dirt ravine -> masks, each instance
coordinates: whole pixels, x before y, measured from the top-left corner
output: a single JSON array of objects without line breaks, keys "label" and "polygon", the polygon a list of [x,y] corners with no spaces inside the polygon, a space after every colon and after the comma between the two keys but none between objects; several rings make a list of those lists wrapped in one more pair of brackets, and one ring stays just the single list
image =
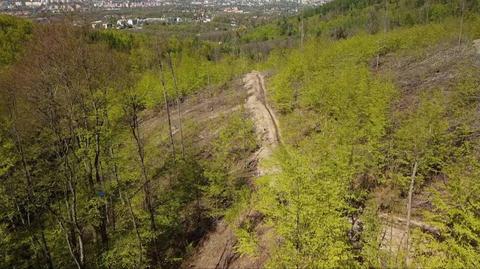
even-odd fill
[{"label": "dirt ravine", "polygon": [[[267,257],[267,253],[260,254],[260,257],[240,257],[235,251],[235,246],[237,242],[232,228],[224,221],[220,220],[215,227],[202,241],[192,258],[183,266],[187,268],[210,269],[222,269],[229,268],[244,269],[260,268]],[[248,96],[245,103],[245,107],[252,117],[255,126],[255,130],[260,146],[258,150],[253,154],[253,158],[256,163],[260,163],[270,157],[274,148],[281,144],[281,139],[278,122],[273,111],[268,104],[266,97],[266,91],[263,74],[256,71],[252,71],[244,76],[243,81],[244,85],[242,90],[248,91]],[[261,224],[256,227],[256,231],[260,236],[260,247],[263,248],[262,243],[262,236],[268,233],[269,229]],[[255,175],[261,176],[272,172],[257,165]],[[255,214],[251,212],[246,212],[236,221],[239,223]]]}]

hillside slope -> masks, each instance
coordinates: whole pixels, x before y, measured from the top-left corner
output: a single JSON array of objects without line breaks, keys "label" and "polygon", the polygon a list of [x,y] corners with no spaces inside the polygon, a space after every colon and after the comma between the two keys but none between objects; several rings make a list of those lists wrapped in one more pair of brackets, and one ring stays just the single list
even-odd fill
[{"label": "hillside slope", "polygon": [[276,20],[262,26],[229,33],[233,38],[220,43],[196,38],[153,35],[112,30],[100,31],[74,26],[70,20],[40,24],[0,15],[0,268],[433,268],[480,268],[480,244],[480,2],[475,0],[335,0],[314,10],[303,10],[299,15]]},{"label": "hillside slope", "polygon": [[260,181],[256,207],[265,215],[265,222],[272,226],[280,242],[273,249],[266,267],[349,267],[354,265],[370,267],[471,268],[478,266],[478,185],[475,179],[478,169],[478,111],[479,69],[475,38],[479,37],[479,19],[472,13],[467,20],[451,18],[443,22],[404,27],[373,35],[362,33],[339,39],[311,38],[302,49],[280,50],[272,54],[269,65],[275,72],[269,84],[273,106],[279,111],[283,141],[289,154],[279,151],[274,156],[283,173]]}]

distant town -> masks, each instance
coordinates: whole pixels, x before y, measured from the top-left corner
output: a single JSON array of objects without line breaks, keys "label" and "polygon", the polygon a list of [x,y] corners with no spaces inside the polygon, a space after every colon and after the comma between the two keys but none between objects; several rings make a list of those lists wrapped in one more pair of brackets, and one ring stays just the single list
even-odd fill
[{"label": "distant town", "polygon": [[320,5],[330,0],[236,0],[167,0],[139,0],[135,1],[127,0],[0,0],[0,12],[15,15],[22,15],[26,16],[45,13],[58,13],[78,11],[109,10],[114,10],[138,8],[147,8],[168,6],[173,7],[195,8],[195,7],[223,9],[228,12],[241,13],[252,7],[269,6],[281,6],[294,4],[299,5],[307,5],[311,6]]}]

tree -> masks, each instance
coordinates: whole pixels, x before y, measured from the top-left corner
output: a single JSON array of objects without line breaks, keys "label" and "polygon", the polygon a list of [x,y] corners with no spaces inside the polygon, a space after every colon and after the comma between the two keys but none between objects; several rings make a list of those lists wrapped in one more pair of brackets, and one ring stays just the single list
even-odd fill
[{"label": "tree", "polygon": [[180,100],[180,96],[181,94],[178,88],[177,82],[177,78],[175,74],[174,68],[171,55],[170,53],[167,53],[168,61],[168,65],[172,75],[175,90],[176,98],[177,110],[178,116],[177,114],[178,119],[180,136],[181,142],[182,158],[185,158],[185,150],[183,134],[182,121],[181,107]]},{"label": "tree", "polygon": [[275,249],[267,266],[272,268],[281,267],[303,268],[320,267],[339,267],[346,266],[352,262],[352,257],[348,250],[347,235],[348,224],[347,219],[342,216],[342,208],[347,207],[342,197],[345,190],[333,171],[326,167],[318,167],[314,169],[309,165],[310,161],[296,152],[292,149],[284,150],[277,156],[278,160],[276,164],[281,171],[280,173],[271,175],[262,180],[260,192],[258,196],[260,200],[259,205],[259,210],[267,216],[268,222],[272,224],[282,243]]}]

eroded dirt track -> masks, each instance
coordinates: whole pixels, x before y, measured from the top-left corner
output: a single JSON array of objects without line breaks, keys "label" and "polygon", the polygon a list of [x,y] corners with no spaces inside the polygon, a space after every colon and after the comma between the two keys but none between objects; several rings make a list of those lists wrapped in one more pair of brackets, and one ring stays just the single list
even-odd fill
[{"label": "eroded dirt track", "polygon": [[[248,91],[248,98],[245,106],[251,114],[254,121],[256,133],[259,141],[260,141],[260,148],[257,153],[258,162],[270,157],[272,151],[281,141],[279,129],[277,120],[266,100],[266,95],[263,75],[259,72],[254,71],[244,76],[244,86]],[[260,168],[257,168],[260,176],[267,172]]]},{"label": "eroded dirt track", "polygon": [[[216,225],[213,231],[208,234],[199,245],[198,249],[192,258],[188,262],[185,267],[190,268],[208,269],[212,268],[260,268],[266,258],[264,253],[255,258],[249,257],[240,257],[235,252],[235,245],[237,241],[231,227],[225,221],[220,220]],[[266,100],[266,90],[264,82],[264,76],[259,72],[253,71],[244,76],[243,81],[244,85],[242,90],[248,91],[248,96],[244,106],[249,112],[254,122],[255,130],[260,146],[258,150],[253,155],[255,163],[260,163],[271,155],[273,149],[281,143],[278,122],[272,110]],[[268,170],[257,165],[255,175],[260,176],[269,173]],[[267,234],[269,229],[260,224],[256,228],[257,232],[262,235]],[[257,213],[245,212],[244,216],[240,216],[237,222],[241,223],[245,218],[249,218]]]}]

